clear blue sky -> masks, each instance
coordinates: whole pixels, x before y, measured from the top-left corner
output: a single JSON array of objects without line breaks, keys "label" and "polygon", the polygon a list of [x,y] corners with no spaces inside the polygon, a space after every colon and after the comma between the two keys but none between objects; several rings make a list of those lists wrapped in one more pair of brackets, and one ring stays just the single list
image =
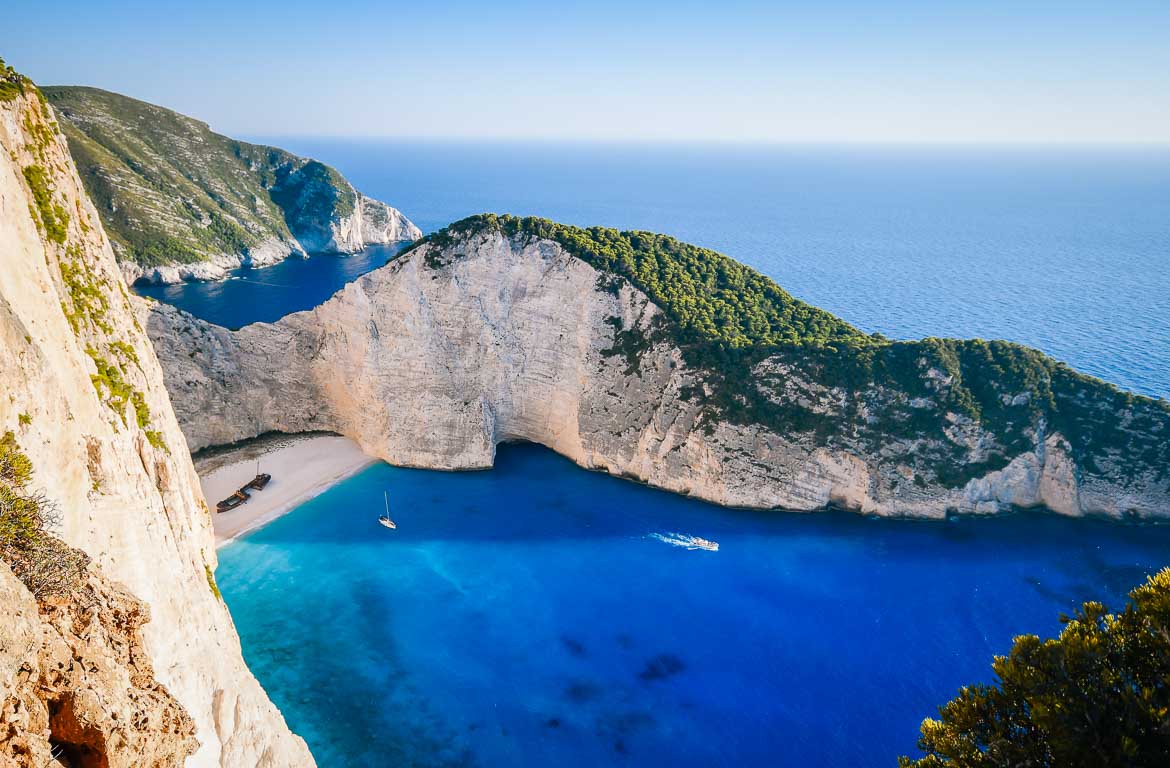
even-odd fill
[{"label": "clear blue sky", "polygon": [[495,2],[384,2],[283,0],[112,2],[101,0],[14,0],[0,16],[0,55],[42,84],[91,84],[162,104],[208,121],[219,131],[239,135],[326,135],[756,141],[1054,142],[1170,142],[1170,0],[954,1],[689,2],[685,1],[564,3],[499,0]]}]

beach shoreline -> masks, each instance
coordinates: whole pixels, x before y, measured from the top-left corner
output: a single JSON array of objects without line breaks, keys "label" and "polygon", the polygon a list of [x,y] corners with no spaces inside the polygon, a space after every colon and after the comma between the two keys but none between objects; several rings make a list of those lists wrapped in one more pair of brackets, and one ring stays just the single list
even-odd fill
[{"label": "beach shoreline", "polygon": [[[337,435],[315,433],[299,435],[268,435],[195,457],[195,464],[202,490],[212,515],[216,549],[275,520],[305,502],[374,463],[378,460],[364,453],[354,441]],[[228,497],[257,474],[257,464],[260,472],[271,474],[272,479],[262,491],[250,491],[250,499],[240,507],[223,513],[215,512],[215,505],[220,500]]]}]

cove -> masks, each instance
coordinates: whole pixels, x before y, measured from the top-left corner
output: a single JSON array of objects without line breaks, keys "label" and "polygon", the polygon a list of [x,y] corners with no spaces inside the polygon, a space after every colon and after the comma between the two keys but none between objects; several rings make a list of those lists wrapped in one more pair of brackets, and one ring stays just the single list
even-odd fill
[{"label": "cove", "polygon": [[409,243],[370,246],[357,253],[349,255],[320,254],[309,258],[291,257],[273,265],[259,268],[241,267],[231,271],[226,280],[209,282],[186,282],[169,285],[135,285],[133,289],[137,294],[168,303],[215,324],[234,329],[255,322],[272,322],[289,313],[311,309],[322,303],[347,284],[366,273],[384,265]]},{"label": "cove", "polygon": [[[898,754],[913,754],[919,722],[966,683],[991,680],[990,662],[1019,633],[1055,634],[1060,616],[1090,598],[1118,607],[1129,589],[1170,560],[1170,527],[1026,515],[929,523],[870,519],[841,513],[804,515],[724,509],[583,470],[542,447],[505,444],[492,471],[455,474],[375,465],[258,531],[221,549],[217,579],[239,629],[247,663],[322,766],[773,766],[777,765],[890,766]],[[719,541],[719,552],[685,550],[649,536],[673,531]],[[399,529],[390,532],[376,524],[387,489]]]}]

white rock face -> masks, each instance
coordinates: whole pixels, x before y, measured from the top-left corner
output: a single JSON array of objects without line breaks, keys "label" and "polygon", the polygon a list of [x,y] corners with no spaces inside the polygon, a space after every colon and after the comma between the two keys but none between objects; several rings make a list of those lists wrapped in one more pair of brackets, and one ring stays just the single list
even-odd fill
[{"label": "white rock face", "polygon": [[[245,665],[231,616],[209,586],[216,559],[210,520],[183,437],[174,416],[157,359],[135,314],[96,212],[84,193],[63,140],[50,126],[35,94],[0,104],[0,320],[0,433],[11,430],[35,467],[33,482],[63,513],[62,539],[90,554],[107,576],[124,583],[135,596],[149,605],[152,619],[143,632],[156,676],[182,704],[196,723],[200,747],[188,766],[311,766],[313,762],[302,740],[294,736]],[[60,238],[44,225],[26,175],[32,167],[43,169],[57,223],[64,223]],[[30,123],[48,139],[25,129]]]},{"label": "white rock face", "polygon": [[396,209],[386,204],[363,195],[350,187],[356,198],[354,213],[331,224],[332,238],[318,249],[322,252],[354,253],[370,245],[387,245],[399,242],[416,240],[422,236],[421,230]]},{"label": "white rock face", "polygon": [[[333,430],[357,440],[367,452],[399,465],[452,469],[490,467],[499,442],[520,439],[546,445],[581,465],[726,505],[811,511],[832,505],[868,514],[938,518],[950,513],[980,514],[1042,504],[1064,514],[1170,515],[1170,493],[1164,488],[1129,495],[1124,507],[1080,492],[1076,470],[1059,435],[1038,436],[1036,446],[1003,469],[953,489],[918,482],[897,457],[914,446],[872,455],[814,445],[806,435],[780,435],[758,426],[699,423],[700,409],[683,394],[701,383],[674,346],[662,340],[643,352],[635,371],[622,354],[614,354],[614,317],[625,327],[649,330],[660,311],[646,296],[625,284],[615,295],[598,287],[599,273],[550,241],[517,243],[497,233],[480,233],[444,252],[429,243],[348,285],[320,308],[232,332],[204,323],[165,305],[144,306],[142,315],[159,354],[179,419],[193,449],[233,441],[265,431]],[[799,372],[765,360],[757,374],[787,377],[783,396],[825,413],[839,406],[840,394],[800,378]],[[990,437],[957,416],[951,429],[976,454]]]},{"label": "white rock face", "polygon": [[308,257],[299,243],[275,238],[269,238],[241,254],[221,254],[209,260],[186,264],[173,264],[147,268],[129,261],[120,261],[119,266],[126,284],[132,285],[140,281],[156,285],[175,284],[187,281],[215,281],[224,279],[230,271],[242,266],[263,267],[278,263],[291,256]]}]

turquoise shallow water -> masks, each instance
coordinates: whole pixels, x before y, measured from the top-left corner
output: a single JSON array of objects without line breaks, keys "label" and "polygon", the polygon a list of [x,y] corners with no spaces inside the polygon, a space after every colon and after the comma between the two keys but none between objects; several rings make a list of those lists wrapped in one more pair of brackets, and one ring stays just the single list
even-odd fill
[{"label": "turquoise shallow water", "polygon": [[[502,446],[494,471],[450,474],[376,465],[220,552],[219,583],[237,621],[248,663],[323,767],[352,766],[890,766],[896,755],[912,752],[919,722],[966,682],[988,678],[990,658],[1021,632],[1055,633],[1059,614],[1092,597],[1116,605],[1128,589],[1170,558],[1170,527],[1135,527],[1032,515],[938,523],[880,521],[841,514],[797,515],[725,510],[579,469],[541,447]],[[686,551],[647,536],[676,531],[717,540],[719,552]],[[384,488],[391,491],[399,528],[392,533],[376,525]]]}]

